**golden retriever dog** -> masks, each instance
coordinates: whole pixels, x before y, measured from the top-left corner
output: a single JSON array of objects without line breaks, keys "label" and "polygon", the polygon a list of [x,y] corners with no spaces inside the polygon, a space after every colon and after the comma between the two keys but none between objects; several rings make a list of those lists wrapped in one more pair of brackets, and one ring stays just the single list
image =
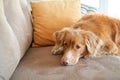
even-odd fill
[{"label": "golden retriever dog", "polygon": [[[56,35],[56,37],[60,34],[61,34],[56,40],[57,43],[56,43],[54,47],[56,47],[56,44],[60,46],[57,46],[57,50],[60,47],[62,47],[63,53],[64,53],[62,59],[61,58],[61,63],[64,65],[73,65],[77,63],[80,57],[91,57],[105,55],[120,55],[120,20],[110,17],[104,15],[96,14],[90,14],[92,15],[88,15],[84,16],[77,22],[71,27],[69,29],[65,30],[64,29],[55,33]],[[64,32],[62,35],[60,32],[62,31]],[[53,51],[56,49],[54,48],[52,49],[54,49]],[[58,44],[60,43],[61,45]]]}]

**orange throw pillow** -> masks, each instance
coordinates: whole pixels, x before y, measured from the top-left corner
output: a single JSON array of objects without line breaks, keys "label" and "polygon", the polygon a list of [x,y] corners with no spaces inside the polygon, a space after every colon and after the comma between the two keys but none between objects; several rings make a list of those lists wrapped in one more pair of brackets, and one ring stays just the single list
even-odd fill
[{"label": "orange throw pillow", "polygon": [[32,11],[33,23],[33,42],[32,47],[38,47],[43,46],[54,45],[54,41],[52,37],[52,36],[54,32],[59,30],[65,27],[68,27],[75,23],[75,22],[81,18],[81,11],[80,0],[52,0],[50,1],[51,0],[47,1],[33,2],[31,2]]}]

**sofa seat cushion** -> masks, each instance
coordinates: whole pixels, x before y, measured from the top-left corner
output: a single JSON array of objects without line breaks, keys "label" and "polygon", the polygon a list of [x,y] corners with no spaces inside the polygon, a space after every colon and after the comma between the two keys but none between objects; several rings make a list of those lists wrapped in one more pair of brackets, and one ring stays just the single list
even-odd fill
[{"label": "sofa seat cushion", "polygon": [[120,59],[119,57],[111,56],[107,56],[94,58],[84,59],[80,59],[79,63],[73,66],[64,66],[60,64],[61,55],[57,55],[55,56],[51,54],[51,52],[52,46],[48,47],[34,48],[30,48],[26,55],[24,56],[16,70],[11,78],[11,80],[120,80]]}]

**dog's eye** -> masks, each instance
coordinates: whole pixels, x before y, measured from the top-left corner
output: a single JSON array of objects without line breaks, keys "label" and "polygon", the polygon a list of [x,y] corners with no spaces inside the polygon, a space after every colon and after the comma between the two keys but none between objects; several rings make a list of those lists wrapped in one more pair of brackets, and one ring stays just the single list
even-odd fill
[{"label": "dog's eye", "polygon": [[67,46],[67,43],[65,41],[63,45],[66,46]]},{"label": "dog's eye", "polygon": [[79,49],[81,47],[78,45],[76,45],[76,49]]}]

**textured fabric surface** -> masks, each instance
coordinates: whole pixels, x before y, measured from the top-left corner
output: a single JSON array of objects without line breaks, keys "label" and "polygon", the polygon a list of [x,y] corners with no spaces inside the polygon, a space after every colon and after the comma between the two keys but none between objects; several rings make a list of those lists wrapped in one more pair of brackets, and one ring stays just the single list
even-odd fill
[{"label": "textured fabric surface", "polygon": [[14,71],[16,67],[17,66],[20,59],[20,49],[16,36],[15,36],[13,31],[12,30],[12,29],[7,21],[6,16],[4,14],[4,8],[3,1],[5,0],[0,0],[0,80],[9,80],[10,77]]},{"label": "textured fabric surface", "polygon": [[76,21],[80,19],[81,15],[80,6],[80,0],[55,0],[57,1],[53,0],[48,0],[48,1],[32,2],[31,3],[32,10],[33,22],[34,36],[34,40],[33,47],[52,45],[54,44],[54,40],[52,39],[53,33],[54,32],[63,28],[64,27],[68,27],[75,23]]},{"label": "textured fabric surface", "polygon": [[27,5],[25,0],[4,0],[4,9],[7,20],[15,35],[16,36],[20,46],[21,56],[22,57],[28,48],[31,42],[32,38],[32,27],[29,16],[30,14],[30,12],[28,12],[26,7]]},{"label": "textured fabric surface", "polygon": [[86,15],[87,14],[91,14],[98,13],[98,9],[90,6],[89,5],[81,4],[81,12],[82,16]]},{"label": "textured fabric surface", "polygon": [[120,57],[110,56],[99,57],[86,59],[81,59],[80,58],[79,63],[75,64],[77,65],[71,66],[64,66],[60,64],[61,55],[56,55],[56,56],[51,54],[51,51],[52,47],[42,47],[40,48],[30,48],[26,55],[24,56],[16,70],[10,80],[120,80]]},{"label": "textured fabric surface", "polygon": [[13,73],[17,66],[20,60],[25,53],[31,43],[32,37],[32,27],[31,23],[30,14],[28,14],[29,12],[27,10],[26,4],[25,0],[0,0],[0,80],[9,80],[9,79]]}]

